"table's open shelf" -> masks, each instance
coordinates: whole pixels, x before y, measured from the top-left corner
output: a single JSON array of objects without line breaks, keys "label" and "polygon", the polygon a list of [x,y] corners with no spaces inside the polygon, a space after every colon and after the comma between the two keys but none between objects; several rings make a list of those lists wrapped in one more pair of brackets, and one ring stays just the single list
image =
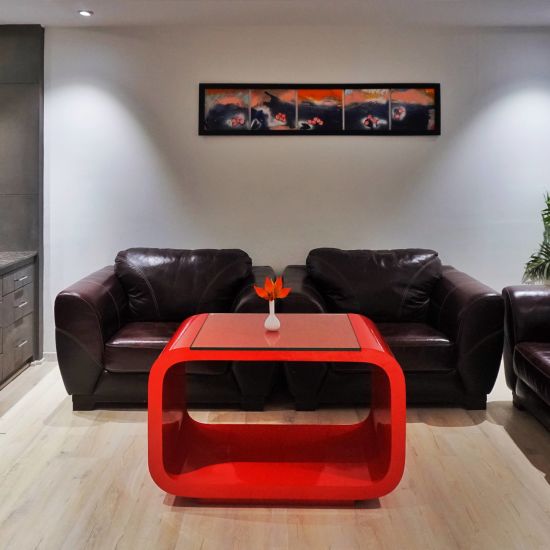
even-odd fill
[{"label": "table's open shelf", "polygon": [[383,447],[376,448],[372,422],[368,419],[358,424],[342,425],[202,424],[187,417],[164,424],[164,449],[170,449],[163,457],[164,468],[171,481],[172,492],[190,497],[229,500],[260,498],[310,500],[315,499],[360,500],[377,495],[377,487],[388,474],[388,462]]}]

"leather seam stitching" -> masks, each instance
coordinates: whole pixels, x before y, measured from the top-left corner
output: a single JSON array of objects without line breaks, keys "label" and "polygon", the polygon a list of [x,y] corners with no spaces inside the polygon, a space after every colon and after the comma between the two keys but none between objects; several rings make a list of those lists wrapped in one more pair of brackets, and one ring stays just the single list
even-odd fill
[{"label": "leather seam stitching", "polygon": [[[434,262],[439,261],[439,256],[437,255],[425,263],[415,272],[414,277],[410,280],[408,284],[403,291],[398,311],[398,318],[401,318],[405,301],[415,279],[426,269]],[[430,294],[427,294],[428,298],[425,310],[427,314],[428,309],[429,311]],[[433,286],[435,287],[435,283]]]},{"label": "leather seam stitching", "polygon": [[[437,322],[437,326],[441,326],[441,319],[444,313],[445,309],[445,305],[449,298],[459,290],[469,285],[473,285],[478,286],[479,282],[473,279],[469,278],[469,280],[460,284],[456,284],[451,281],[453,288],[448,291],[443,299],[439,305],[439,310]],[[453,271],[456,273],[462,273],[453,268],[447,271]],[[442,280],[447,272],[445,270],[442,274]],[[485,294],[479,297],[487,297],[487,295]]]},{"label": "leather seam stitching", "polygon": [[529,362],[536,370],[541,375],[546,377],[546,373],[538,367],[536,363],[539,359],[535,354],[527,350],[523,350],[522,348],[518,349],[516,346],[515,352],[523,356],[523,359]]},{"label": "leather seam stitching", "polygon": [[503,329],[501,329],[493,331],[480,340],[473,346],[469,348],[467,352],[463,355],[462,354],[461,359],[470,355],[479,347],[483,344],[488,340],[497,336],[499,336],[503,333]]},{"label": "leather seam stitching", "polygon": [[[459,311],[458,316],[459,320],[459,327],[457,333],[457,344],[461,339],[465,324],[464,318],[469,314],[471,309],[472,309],[482,300],[489,298],[484,295],[476,298]],[[499,331],[502,332],[502,329]]]},{"label": "leather seam stitching", "polygon": [[[102,346],[104,347],[105,341],[103,335],[101,317],[98,312],[96,307],[80,294],[65,294],[65,296],[73,298],[80,300],[88,306],[95,318],[97,322],[98,330],[100,337]],[[57,330],[65,330],[60,328]]]},{"label": "leather seam stitching", "polygon": [[317,260],[318,261],[326,266],[330,270],[337,275],[339,279],[343,282],[347,289],[353,297],[358,307],[358,311],[364,311],[361,303],[357,295],[352,286],[347,279],[341,272],[330,263],[322,257],[318,257]]},{"label": "leather seam stitching", "polygon": [[75,336],[71,333],[66,330],[61,328],[57,328],[56,330],[69,338],[75,343],[83,350],[86,355],[88,355],[92,362],[97,366],[103,370],[103,366],[100,362],[96,360],[79,338]]},{"label": "leather seam stitching", "polygon": [[217,273],[209,282],[201,294],[196,307],[195,313],[198,313],[203,302],[203,299],[207,292],[212,286],[221,276],[224,273],[230,268],[231,268],[238,263],[242,262],[242,257],[234,260],[220,269],[219,268]]},{"label": "leather seam stitching", "polygon": [[155,307],[158,319],[160,320],[161,318],[160,310],[157,298],[153,288],[150,282],[143,271],[137,266],[131,262],[127,258],[123,258],[121,261],[127,265],[130,269],[135,271],[142,279],[144,281],[148,288]]},{"label": "leather seam stitching", "polygon": [[115,308],[115,312],[117,317],[117,323],[119,329],[121,325],[121,314],[120,309],[113,295],[109,289],[106,285],[93,280],[86,277],[83,281],[90,283],[105,289],[105,290],[111,299]]}]

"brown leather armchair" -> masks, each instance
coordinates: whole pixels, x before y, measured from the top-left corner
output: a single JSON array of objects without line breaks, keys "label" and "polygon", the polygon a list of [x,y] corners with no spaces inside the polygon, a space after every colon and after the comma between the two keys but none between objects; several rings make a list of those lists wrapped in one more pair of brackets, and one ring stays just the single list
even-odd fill
[{"label": "brown leather armchair", "polygon": [[[416,249],[396,250],[346,250],[322,248],[310,251],[305,266],[288,266],[283,273],[284,285],[292,288],[292,292],[279,306],[280,312],[335,313],[360,313],[374,320],[403,369],[406,379],[408,404],[459,406],[471,409],[483,409],[496,379],[502,354],[503,336],[503,300],[499,293],[450,266],[442,266],[436,251]],[[367,403],[370,393],[370,368],[357,364],[327,364],[301,365],[289,363],[285,367],[286,378],[298,409],[315,409],[319,404],[352,405]]]},{"label": "brown leather armchair", "polygon": [[[118,253],[114,266],[106,267],[86,277],[59,293],[55,302],[56,341],[59,366],[67,392],[72,396],[74,410],[86,410],[115,404],[144,406],[147,402],[148,373],[153,363],[182,321],[192,315],[204,312],[266,312],[266,302],[259,299],[253,290],[253,284],[262,284],[266,276],[274,277],[271,267],[253,267],[250,257],[242,250],[185,250],[134,248]],[[261,409],[272,386],[276,365],[259,369],[247,363],[211,362],[200,365],[188,364],[188,399],[191,404],[212,406],[240,404],[244,409]]]},{"label": "brown leather armchair", "polygon": [[507,384],[513,393],[513,403],[520,409],[526,409],[538,419],[550,431],[550,286],[526,285],[504,287],[503,292],[505,307],[505,328],[504,365]]}]

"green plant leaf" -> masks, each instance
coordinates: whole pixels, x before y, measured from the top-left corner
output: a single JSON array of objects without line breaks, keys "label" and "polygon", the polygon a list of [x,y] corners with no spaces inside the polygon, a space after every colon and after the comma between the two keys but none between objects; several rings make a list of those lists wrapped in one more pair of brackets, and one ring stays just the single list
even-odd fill
[{"label": "green plant leaf", "polygon": [[545,203],[545,207],[542,211],[541,215],[544,227],[543,240],[537,253],[532,254],[525,267],[523,282],[545,282],[550,281],[550,193],[548,192],[544,196]]},{"label": "green plant leaf", "polygon": [[525,272],[523,278],[524,282],[544,282],[549,280],[550,270],[550,243],[548,242],[541,243],[539,251],[531,256],[525,267]]}]

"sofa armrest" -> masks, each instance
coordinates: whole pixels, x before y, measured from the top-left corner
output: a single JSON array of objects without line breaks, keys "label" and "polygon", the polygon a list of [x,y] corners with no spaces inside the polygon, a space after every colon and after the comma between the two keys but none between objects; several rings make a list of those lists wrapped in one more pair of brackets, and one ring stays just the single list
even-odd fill
[{"label": "sofa armrest", "polygon": [[550,342],[550,285],[518,285],[504,288],[503,293],[505,312],[505,321],[504,364],[507,384],[513,390],[515,389],[516,377],[513,367],[513,354],[516,345],[524,341],[537,342]]},{"label": "sofa armrest", "polygon": [[457,270],[450,266],[444,266],[441,278],[438,282],[430,300],[430,320],[435,327],[449,337],[455,344],[457,370],[468,393],[473,395],[488,394],[495,383],[502,355],[503,340],[504,309],[502,295],[466,274]]},{"label": "sofa armrest", "polygon": [[55,302],[56,345],[58,361],[65,386],[69,394],[84,395],[92,393],[103,368],[104,343],[124,324],[127,311],[127,297],[114,272],[114,268],[109,266],[91,274],[62,291],[57,296]]},{"label": "sofa armrest", "polygon": [[308,275],[306,266],[295,265],[291,265],[286,267],[283,273],[284,286],[292,289],[288,297],[280,302],[278,309],[281,313],[323,313],[327,312],[327,307],[323,298]]},{"label": "sofa armrest", "polygon": [[269,266],[254,266],[252,269],[252,275],[245,283],[235,299],[232,310],[235,313],[263,313],[268,311],[268,307],[265,301],[258,297],[253,287],[254,285],[264,287],[265,277],[275,278],[275,271]]}]

